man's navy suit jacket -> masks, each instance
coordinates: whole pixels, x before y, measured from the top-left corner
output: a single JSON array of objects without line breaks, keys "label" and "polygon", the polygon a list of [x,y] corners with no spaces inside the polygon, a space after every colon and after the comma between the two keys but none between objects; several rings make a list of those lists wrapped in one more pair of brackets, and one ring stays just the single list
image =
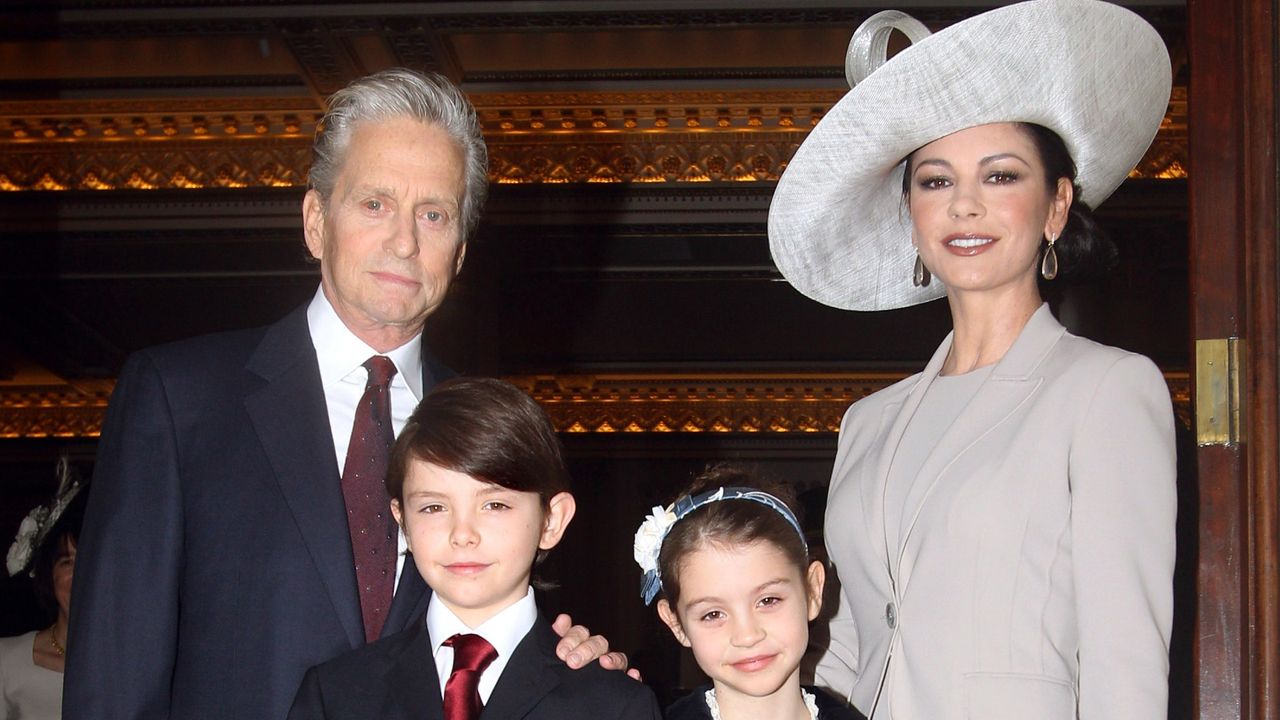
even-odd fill
[{"label": "man's navy suit jacket", "polygon": [[[140,351],[127,360],[106,413],[85,523],[79,540],[64,696],[66,720],[115,720],[138,718],[282,720],[307,668],[365,644],[340,478],[317,361],[303,306],[270,327],[208,336]],[[424,611],[429,593],[409,558],[383,634],[400,631]],[[423,387],[427,389],[450,374],[423,349]]]},{"label": "man's navy suit jacket", "polygon": [[[414,627],[308,670],[288,720],[443,720],[443,701],[429,633],[423,622]],[[596,664],[572,671],[554,653],[559,638],[541,616],[512,654],[486,704],[479,720],[660,720],[662,714],[651,689],[620,672],[605,670]]]}]

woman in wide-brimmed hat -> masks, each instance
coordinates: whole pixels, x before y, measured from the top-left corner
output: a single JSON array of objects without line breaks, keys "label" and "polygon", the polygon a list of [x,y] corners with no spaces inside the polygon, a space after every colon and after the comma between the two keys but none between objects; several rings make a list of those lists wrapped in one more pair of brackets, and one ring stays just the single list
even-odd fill
[{"label": "woman in wide-brimmed hat", "polygon": [[[1155,30],[1127,9],[1094,0],[1036,0],[987,12],[933,34],[901,12],[876,15],[855,33],[847,66],[853,88],[808,136],[780,181],[769,215],[770,244],[777,266],[799,291],[825,304],[852,310],[890,310],[946,296],[955,326],[922,372],[852,405],[844,420],[829,495],[826,542],[843,588],[818,678],[875,720],[1165,718],[1174,556],[1175,484],[1173,422],[1168,391],[1160,372],[1147,358],[1074,336],[1060,326],[1041,299],[1037,284],[1110,263],[1116,250],[1099,232],[1089,212],[1121,183],[1149,146],[1166,109],[1171,82],[1168,53]],[[886,41],[892,27],[903,31],[914,43],[885,63]]]}]

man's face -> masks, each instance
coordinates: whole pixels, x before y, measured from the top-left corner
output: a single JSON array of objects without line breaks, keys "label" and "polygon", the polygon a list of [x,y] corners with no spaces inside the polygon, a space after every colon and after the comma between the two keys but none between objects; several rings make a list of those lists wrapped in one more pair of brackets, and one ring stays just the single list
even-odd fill
[{"label": "man's face", "polygon": [[427,317],[441,304],[452,278],[461,267],[466,247],[462,234],[462,203],[465,185],[463,152],[441,128],[404,117],[363,123],[355,126],[330,198],[326,202],[315,189],[308,192],[304,201],[304,223],[307,247],[321,263],[323,291],[341,319],[361,339],[381,352],[396,348],[420,332]]}]

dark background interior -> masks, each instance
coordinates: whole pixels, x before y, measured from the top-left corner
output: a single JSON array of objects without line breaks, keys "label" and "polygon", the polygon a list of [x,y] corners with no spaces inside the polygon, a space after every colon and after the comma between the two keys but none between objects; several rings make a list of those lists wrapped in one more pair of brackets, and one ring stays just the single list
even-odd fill
[{"label": "dark background interior", "polygon": [[[842,48],[853,28],[881,4],[747,1],[707,9],[707,4],[613,3],[466,3],[450,14],[427,2],[380,6],[386,15],[369,17],[345,3],[173,2],[133,0],[102,5],[88,2],[12,3],[0,16],[0,169],[30,163],[29,146],[3,134],[18,118],[54,115],[73,105],[79,113],[115,103],[151,114],[164,103],[301,99],[312,103],[361,73],[400,61],[445,72],[471,93],[663,92],[730,89],[769,96],[840,89]],[[768,254],[765,220],[773,182],[496,184],[460,279],[426,330],[432,349],[459,372],[502,376],[630,373],[911,372],[921,367],[949,327],[943,302],[887,313],[844,313],[807,300],[782,281]],[[43,379],[23,387],[15,378],[48,376],[48,386],[114,377],[128,353],[149,345],[214,331],[270,323],[312,295],[319,276],[300,239],[300,185],[289,187],[0,191],[0,393],[41,392]],[[578,517],[544,569],[561,587],[542,599],[547,610],[564,609],[624,651],[666,699],[697,679],[691,662],[638,597],[638,573],[629,557],[633,531],[651,506],[669,501],[694,471],[726,458],[752,463],[801,489],[812,534],[820,538],[824,493],[835,449],[835,433],[585,433],[564,436],[579,502]],[[1122,266],[1101,284],[1049,290],[1049,300],[1064,323],[1080,334],[1149,355],[1168,373],[1185,372],[1189,362],[1186,179],[1129,180],[1099,211],[1121,250]],[[67,451],[86,478],[92,474],[95,438],[0,437],[0,540],[6,545],[26,511],[53,493],[55,457]],[[1184,473],[1173,713],[1192,688],[1187,624],[1194,607],[1195,479]],[[0,635],[41,625],[24,578],[0,580]],[[1137,7],[1167,35],[1184,89],[1181,2],[1155,2]],[[936,28],[983,9],[982,3],[902,2]],[[46,148],[74,166],[82,147],[69,142]],[[485,126],[490,144],[507,142],[497,126]]]}]

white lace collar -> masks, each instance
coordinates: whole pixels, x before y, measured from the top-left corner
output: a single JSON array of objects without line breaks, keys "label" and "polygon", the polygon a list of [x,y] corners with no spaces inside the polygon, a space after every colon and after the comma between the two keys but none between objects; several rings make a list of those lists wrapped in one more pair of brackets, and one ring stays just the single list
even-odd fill
[{"label": "white lace collar", "polygon": [[[705,701],[710,713],[711,720],[722,720],[716,697],[714,687],[706,691],[704,695]],[[801,688],[802,698],[809,712],[811,720],[817,720],[818,716],[818,709],[816,704],[816,700],[813,694]]]}]

